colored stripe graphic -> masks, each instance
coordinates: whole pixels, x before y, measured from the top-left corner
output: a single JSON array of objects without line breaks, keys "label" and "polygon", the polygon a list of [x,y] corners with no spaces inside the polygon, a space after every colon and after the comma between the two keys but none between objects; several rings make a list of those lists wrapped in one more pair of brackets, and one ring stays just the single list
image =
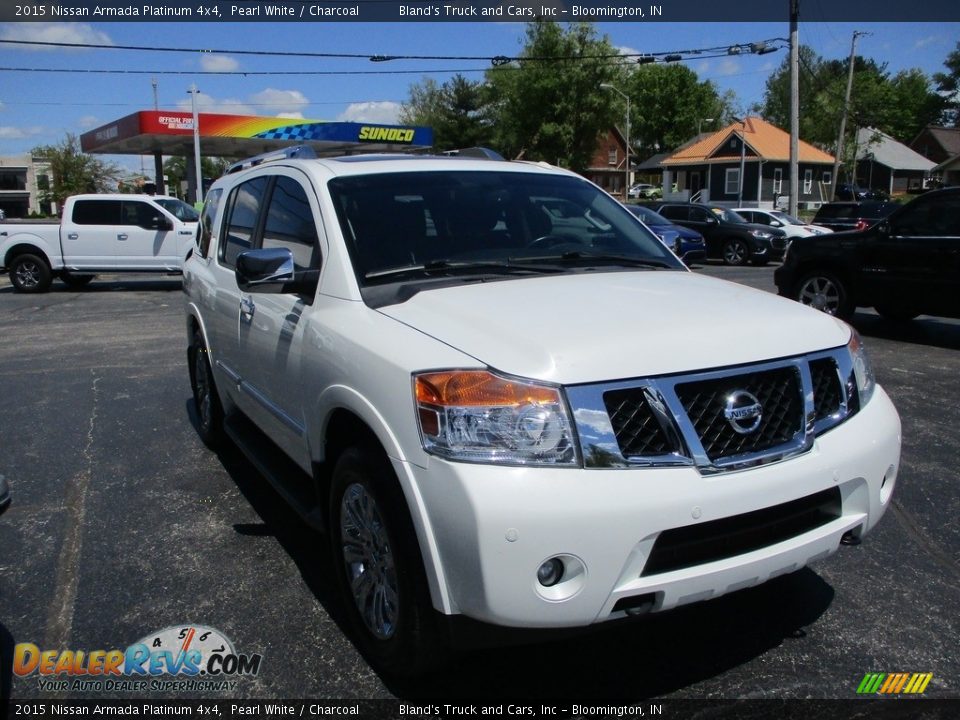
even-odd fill
[{"label": "colored stripe graphic", "polygon": [[923,694],[932,679],[933,673],[868,673],[864,677],[856,690],[857,694]]}]

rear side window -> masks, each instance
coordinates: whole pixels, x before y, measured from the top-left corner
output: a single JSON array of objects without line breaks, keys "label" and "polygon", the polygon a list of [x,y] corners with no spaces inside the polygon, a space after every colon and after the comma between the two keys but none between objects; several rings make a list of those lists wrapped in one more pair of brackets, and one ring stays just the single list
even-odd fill
[{"label": "rear side window", "polygon": [[231,192],[229,204],[229,216],[226,221],[226,229],[220,248],[219,257],[224,266],[235,267],[236,258],[241,252],[251,249],[254,234],[269,177],[261,176],[243,183]]},{"label": "rear side window", "polygon": [[668,219],[675,220],[684,220],[688,219],[688,215],[687,208],[682,206],[664,206],[658,211],[660,215]]},{"label": "rear side window", "polygon": [[218,188],[212,190],[207,194],[198,226],[197,237],[197,244],[200,255],[205,258],[208,257],[210,242],[211,244],[213,228],[218,214],[220,203],[223,190]]},{"label": "rear side window", "polygon": [[73,223],[81,225],[121,225],[121,202],[117,200],[78,200],[73,207]]},{"label": "rear side window", "polygon": [[319,267],[319,255],[315,222],[308,198],[302,186],[290,177],[280,176],[274,185],[266,217],[261,248],[285,248],[291,251],[297,269],[301,270]]}]

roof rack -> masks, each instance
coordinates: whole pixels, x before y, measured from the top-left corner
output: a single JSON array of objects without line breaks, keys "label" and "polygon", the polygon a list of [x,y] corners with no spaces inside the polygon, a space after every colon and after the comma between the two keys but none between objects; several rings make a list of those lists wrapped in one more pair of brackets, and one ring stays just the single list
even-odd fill
[{"label": "roof rack", "polygon": [[313,159],[317,158],[317,154],[313,148],[307,145],[299,145],[289,147],[281,148],[242,160],[229,166],[224,174],[229,174],[258,165],[262,163],[284,159]]},{"label": "roof rack", "polygon": [[457,156],[504,161],[504,157],[492,149],[484,147],[471,147],[467,148],[451,150],[440,153],[446,156]]}]

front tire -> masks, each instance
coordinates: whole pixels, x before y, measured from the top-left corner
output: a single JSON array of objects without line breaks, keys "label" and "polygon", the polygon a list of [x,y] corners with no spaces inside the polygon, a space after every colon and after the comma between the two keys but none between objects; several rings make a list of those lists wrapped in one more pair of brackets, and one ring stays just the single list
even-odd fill
[{"label": "front tire", "polygon": [[750,253],[747,245],[743,240],[734,238],[726,241],[723,246],[722,251],[722,257],[725,264],[732,266],[743,266],[748,262]]},{"label": "front tire", "polygon": [[434,623],[425,574],[413,525],[395,475],[382,451],[370,445],[350,447],[341,454],[333,471],[330,508],[330,525],[333,562],[343,599],[359,648],[378,670],[397,677],[416,677],[438,667],[445,654]]},{"label": "front tire", "polygon": [[16,256],[10,263],[9,276],[11,283],[16,291],[26,293],[42,293],[48,291],[52,281],[52,273],[49,265],[43,257],[29,253]]},{"label": "front tire", "polygon": [[846,283],[842,278],[834,273],[826,271],[815,271],[806,273],[797,284],[794,293],[794,299],[801,303],[842,319],[848,319],[853,313],[854,307],[851,301]]},{"label": "front tire", "polygon": [[192,343],[188,351],[188,358],[192,393],[198,422],[197,431],[204,444],[212,450],[217,450],[223,442],[223,410],[215,384],[208,352],[201,333],[198,329],[194,334]]},{"label": "front tire", "polygon": [[78,290],[84,288],[93,280],[95,276],[90,274],[75,274],[62,271],[60,275],[60,280],[69,288],[73,290]]}]

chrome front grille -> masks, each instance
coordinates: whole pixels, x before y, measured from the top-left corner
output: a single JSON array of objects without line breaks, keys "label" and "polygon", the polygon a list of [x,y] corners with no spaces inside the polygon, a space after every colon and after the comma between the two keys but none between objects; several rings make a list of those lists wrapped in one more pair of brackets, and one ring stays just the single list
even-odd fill
[{"label": "chrome front grille", "polygon": [[678,375],[651,377],[606,384],[570,387],[567,391],[577,427],[583,462],[588,467],[673,466],[695,466],[702,474],[728,471],[783,459],[809,450],[816,436],[833,428],[860,408],[852,380],[852,364],[845,347],[830,351],[765,363]]},{"label": "chrome front grille", "polygon": [[[687,415],[694,427],[708,457],[712,461],[732,456],[761,452],[791,441],[804,427],[803,401],[799,373],[795,367],[786,367],[758,372],[752,372],[696,382],[676,384],[675,389]],[[737,432],[724,414],[728,396],[740,390],[748,392],[758,400],[763,408],[759,424],[755,431],[747,433]]]}]

